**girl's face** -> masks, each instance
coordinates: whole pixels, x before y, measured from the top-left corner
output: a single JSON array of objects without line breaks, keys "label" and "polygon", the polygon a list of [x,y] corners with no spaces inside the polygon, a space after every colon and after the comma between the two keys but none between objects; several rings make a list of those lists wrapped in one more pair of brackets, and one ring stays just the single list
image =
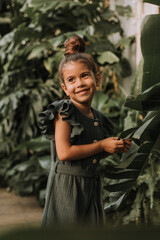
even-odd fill
[{"label": "girl's face", "polygon": [[96,91],[96,87],[100,85],[100,75],[98,74],[95,76],[85,63],[78,61],[74,62],[69,62],[65,65],[63,69],[63,73],[64,83],[62,84],[61,85],[67,96],[69,96],[72,102],[76,104],[85,104],[90,106],[95,92]]}]

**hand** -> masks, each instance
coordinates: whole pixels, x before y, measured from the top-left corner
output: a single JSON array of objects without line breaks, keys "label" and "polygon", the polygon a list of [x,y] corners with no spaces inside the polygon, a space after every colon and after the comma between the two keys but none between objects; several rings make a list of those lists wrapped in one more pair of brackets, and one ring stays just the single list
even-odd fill
[{"label": "hand", "polygon": [[122,139],[124,143],[124,152],[127,152],[130,148],[132,144],[132,139],[130,138],[126,138],[128,139]]},{"label": "hand", "polygon": [[124,139],[120,139],[117,137],[109,137],[111,138],[107,138],[103,140],[102,141],[102,146],[103,150],[107,152],[112,154],[116,152],[127,152],[131,146],[132,144],[131,140],[130,138],[123,140]]}]

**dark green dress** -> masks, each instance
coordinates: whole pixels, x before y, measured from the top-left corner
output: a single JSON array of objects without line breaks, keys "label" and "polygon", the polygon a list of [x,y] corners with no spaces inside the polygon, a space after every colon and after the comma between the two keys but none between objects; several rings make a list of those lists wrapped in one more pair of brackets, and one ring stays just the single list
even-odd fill
[{"label": "dark green dress", "polygon": [[70,100],[62,100],[51,103],[48,107],[48,110],[39,114],[40,118],[39,125],[42,131],[42,134],[51,139],[52,147],[52,160],[50,172],[47,185],[46,198],[42,221],[42,226],[47,226],[56,223],[74,223],[78,222],[96,224],[102,224],[104,219],[104,214],[102,198],[100,176],[95,172],[101,158],[102,153],[94,155],[94,154],[90,157],[81,160],[69,161],[64,162],[59,160],[56,152],[54,140],[54,119],[59,111],[62,116],[63,121],[68,121],[72,127],[71,136],[71,140],[72,144],[76,145],[89,144],[108,137],[112,134],[113,126],[111,122],[100,112],[92,108],[94,115],[94,119],[89,118],[79,111]]}]

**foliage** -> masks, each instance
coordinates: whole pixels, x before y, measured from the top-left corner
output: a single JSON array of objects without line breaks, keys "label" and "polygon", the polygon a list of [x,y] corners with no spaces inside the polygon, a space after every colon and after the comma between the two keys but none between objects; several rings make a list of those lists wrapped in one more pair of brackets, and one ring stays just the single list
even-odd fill
[{"label": "foliage", "polygon": [[[130,66],[127,60],[123,56],[123,50],[126,43],[130,45],[131,39],[123,41],[123,30],[121,29],[120,22],[115,13],[105,6],[103,1],[98,1],[70,0],[62,1],[48,0],[44,1],[40,0],[2,0],[0,6],[1,27],[0,32],[1,36],[0,41],[0,125],[0,172],[1,186],[10,186],[21,194],[30,194],[35,193],[43,198],[43,191],[48,173],[47,170],[50,159],[48,156],[49,147],[49,143],[39,138],[40,134],[37,124],[37,117],[39,112],[49,103],[63,97],[58,78],[58,65],[63,56],[63,42],[72,35],[77,34],[85,40],[87,45],[87,52],[93,56],[103,76],[103,85],[101,91],[109,95],[106,112],[117,124],[117,129],[122,104],[122,100],[119,94],[118,86],[122,78],[130,74]],[[113,43],[108,38],[115,33],[119,33],[120,42]],[[7,29],[4,21],[7,17]],[[118,109],[119,113],[115,113]]]},{"label": "foliage", "polygon": [[[133,139],[134,143],[131,149],[122,156],[120,164],[110,168],[112,172],[111,176],[106,175],[108,166],[106,166],[106,170],[103,169],[104,175],[115,180],[117,176],[121,180],[110,186],[105,186],[106,189],[112,192],[110,196],[107,200],[114,201],[119,197],[119,198],[114,204],[112,203],[106,207],[106,212],[110,211],[111,215],[108,212],[108,217],[112,217],[118,223],[128,224],[128,223],[160,225],[159,218],[160,209],[159,202],[159,170],[160,166],[159,162],[160,150],[160,119],[159,96],[160,85],[158,76],[160,72],[156,62],[159,61],[159,34],[156,30],[159,25],[159,15],[151,15],[146,18],[144,22],[141,34],[141,46],[144,59],[143,74],[143,80],[142,84],[143,88],[143,92],[136,97],[132,96],[127,97],[125,106],[140,111],[144,118],[141,124],[139,124],[135,127],[122,132],[121,137],[123,138],[130,137]],[[151,41],[155,43],[154,45],[150,45]],[[111,212],[116,210],[118,212]]]},{"label": "foliage", "polygon": [[152,4],[156,5],[160,5],[160,1],[158,0],[143,0],[143,2],[151,3]]}]

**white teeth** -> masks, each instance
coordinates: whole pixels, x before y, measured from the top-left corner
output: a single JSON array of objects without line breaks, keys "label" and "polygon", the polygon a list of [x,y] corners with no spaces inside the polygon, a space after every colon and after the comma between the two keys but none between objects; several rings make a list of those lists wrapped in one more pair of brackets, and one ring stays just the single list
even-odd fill
[{"label": "white teeth", "polygon": [[88,91],[88,89],[84,90],[83,90],[79,92],[76,93],[80,94]]}]

